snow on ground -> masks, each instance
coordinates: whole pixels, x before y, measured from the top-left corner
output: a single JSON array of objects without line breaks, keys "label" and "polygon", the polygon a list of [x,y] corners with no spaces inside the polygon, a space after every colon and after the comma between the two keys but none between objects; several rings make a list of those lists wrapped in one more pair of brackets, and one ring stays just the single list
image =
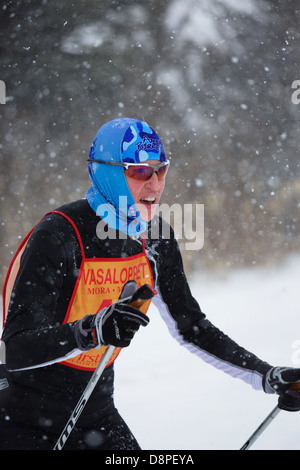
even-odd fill
[{"label": "snow on ground", "polygon": [[[116,362],[115,398],[118,409],[134,433],[143,449],[158,450],[238,450],[276,405],[277,397],[253,390],[250,386],[219,371],[208,365],[179,345],[170,335],[156,308],[152,306],[149,313],[151,318],[150,324],[138,332],[130,347],[123,350]],[[247,269],[230,273],[227,277],[207,276],[200,274],[190,280],[192,292],[211,321],[242,345],[273,365],[300,366],[300,310],[298,294],[300,262],[299,258],[289,260],[281,267]],[[300,413],[281,412],[253,445],[252,450],[295,450],[300,448],[298,433],[300,422]]]},{"label": "snow on ground", "polygon": [[[116,375],[115,398],[118,409],[131,428],[143,449],[160,450],[238,450],[277,404],[276,397],[253,389],[238,379],[234,379],[206,364],[177,343],[170,335],[156,308],[151,306],[149,325],[138,332],[130,348],[124,349],[116,362]],[[217,326],[246,348],[273,365],[300,366],[300,320],[299,287],[300,258],[291,259],[280,267],[247,269],[232,273],[225,277],[193,276],[190,282],[192,291],[209,319]],[[281,411],[252,447],[253,450],[292,450],[300,448],[298,433],[300,424],[300,414]]]}]

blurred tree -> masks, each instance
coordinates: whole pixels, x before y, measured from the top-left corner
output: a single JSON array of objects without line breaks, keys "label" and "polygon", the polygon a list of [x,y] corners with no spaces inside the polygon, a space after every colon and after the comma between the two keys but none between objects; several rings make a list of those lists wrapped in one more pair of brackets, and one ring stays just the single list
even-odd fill
[{"label": "blurred tree", "polygon": [[84,196],[89,184],[86,163],[89,147],[100,125],[118,116],[136,117],[148,121],[160,134],[172,159],[169,180],[163,202],[205,203],[205,244],[200,253],[185,253],[185,261],[191,270],[200,264],[212,267],[265,262],[299,248],[299,133],[298,128],[299,108],[291,102],[291,83],[298,77],[299,12],[293,1],[261,1],[242,2],[231,0],[118,1],[88,0],[79,2],[17,0],[4,2],[0,8],[0,29],[1,79],[6,82],[8,104],[0,106],[1,270],[2,279],[18,243],[45,212],[65,202]]}]

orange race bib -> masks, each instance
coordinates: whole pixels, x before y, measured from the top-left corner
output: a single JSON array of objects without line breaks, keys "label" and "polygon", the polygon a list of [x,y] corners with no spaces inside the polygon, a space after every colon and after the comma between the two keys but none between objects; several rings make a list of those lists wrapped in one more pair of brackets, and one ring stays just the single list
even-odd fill
[{"label": "orange race bib", "polygon": [[[130,280],[135,280],[138,287],[146,283],[153,287],[153,278],[149,261],[145,253],[144,240],[143,241],[143,251],[136,255],[125,258],[85,258],[83,244],[78,230],[73,220],[61,211],[52,211],[45,215],[52,213],[59,214],[68,220],[72,225],[77,236],[82,256],[82,261],[78,276],[72,296],[64,321],[64,323],[72,322],[80,319],[89,314],[95,314],[101,309],[110,305],[118,299],[125,283]],[[10,265],[5,281],[3,293],[3,328],[5,322],[13,286],[20,267],[21,257],[24,251],[30,236],[34,229],[34,227],[25,238],[19,247]],[[96,368],[107,347],[103,346],[99,350],[94,349],[80,354],[70,359],[60,362],[62,364],[79,369],[92,371]],[[116,348],[107,365],[108,366],[114,361],[122,348]],[[151,299],[140,308],[146,314],[151,301]]]},{"label": "orange race bib", "polygon": [[[112,304],[118,299],[125,283],[130,280],[135,280],[138,287],[146,283],[153,287],[153,282],[152,273],[148,259],[143,251],[140,254],[125,258],[85,259],[81,268],[81,272],[74,291],[64,323],[76,321],[80,319],[87,314],[96,314],[99,310]],[[72,358],[62,362],[62,364],[80,369],[89,370],[94,370],[97,366],[106,349],[106,345],[98,349],[94,349],[84,352]],[[120,352],[122,348],[115,348],[113,355],[107,365],[108,366],[114,361]],[[146,314],[151,301],[151,299],[142,306],[141,310]]]}]

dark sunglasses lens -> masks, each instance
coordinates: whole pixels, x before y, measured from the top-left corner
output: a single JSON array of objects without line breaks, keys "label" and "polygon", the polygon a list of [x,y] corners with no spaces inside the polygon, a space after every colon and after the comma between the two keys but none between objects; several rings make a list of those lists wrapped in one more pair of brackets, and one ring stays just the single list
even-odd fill
[{"label": "dark sunglasses lens", "polygon": [[158,178],[159,180],[165,178],[166,175],[168,171],[169,167],[168,163],[167,165],[165,165],[159,168],[157,172]]},{"label": "dark sunglasses lens", "polygon": [[[151,178],[154,172],[154,169],[150,167],[146,166],[140,166],[136,165],[138,166],[133,166],[127,167],[129,168],[125,170],[126,175],[131,178],[142,181],[146,181]],[[166,175],[168,170],[169,165],[165,165],[161,167],[160,167],[157,172],[156,171],[159,180],[163,179]]]},{"label": "dark sunglasses lens", "polygon": [[125,171],[126,175],[131,178],[142,181],[146,181],[146,180],[150,179],[153,174],[153,170],[151,167],[143,166],[130,166]]}]

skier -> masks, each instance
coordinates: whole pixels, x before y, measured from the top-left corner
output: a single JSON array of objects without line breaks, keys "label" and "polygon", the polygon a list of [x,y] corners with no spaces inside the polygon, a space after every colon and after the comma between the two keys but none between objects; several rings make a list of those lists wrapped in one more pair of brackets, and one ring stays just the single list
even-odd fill
[{"label": "skier", "polygon": [[139,450],[140,446],[114,405],[114,363],[121,349],[128,346],[140,326],[147,326],[149,319],[147,312],[149,301],[141,310],[122,300],[127,283],[139,287],[147,283],[157,292],[152,301],[158,308],[175,338],[204,360],[227,373],[244,380],[255,389],[278,394],[279,406],[288,411],[300,411],[300,393],[290,390],[291,386],[300,380],[300,369],[284,367],[273,367],[239,345],[209,322],[191,293],[185,276],[179,247],[169,226],[154,214],[164,188],[166,175],[169,165],[162,142],[156,132],[144,122],[136,119],[121,118],[106,123],[99,130],[89,152],[89,172],[91,183],[85,198],[65,205],[45,215],[25,239],[14,257],[7,276],[3,293],[5,322],[2,337],[6,351],[6,363],[0,366],[0,449],[53,449],[79,398],[108,345],[115,346],[114,353],[66,443],[64,449]]}]

